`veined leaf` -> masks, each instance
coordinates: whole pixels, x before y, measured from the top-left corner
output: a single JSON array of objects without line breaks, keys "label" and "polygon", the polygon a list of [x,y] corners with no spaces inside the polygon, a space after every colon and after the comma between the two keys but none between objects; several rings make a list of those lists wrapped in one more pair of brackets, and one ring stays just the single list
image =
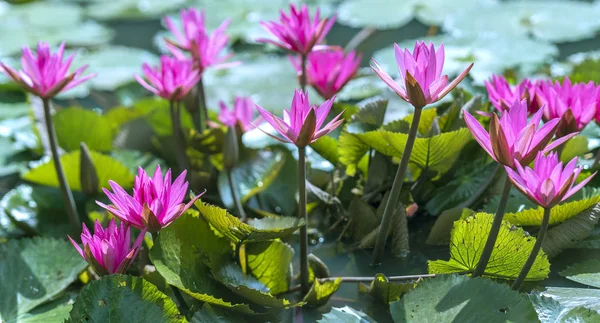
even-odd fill
[{"label": "veined leaf", "polygon": [[[339,161],[346,166],[346,173],[351,176],[355,175],[361,161],[368,159],[366,154],[369,149],[369,146],[360,140],[357,135],[342,131],[338,139]],[[368,171],[365,169],[361,169],[365,173]]]},{"label": "veined leaf", "polygon": [[26,314],[19,316],[16,321],[20,323],[64,323],[66,319],[68,319],[76,295],[67,294],[67,295],[58,299],[37,307],[33,310]]},{"label": "veined leaf", "polygon": [[341,278],[337,278],[336,280],[332,281],[328,281],[321,283],[318,279],[314,280],[312,287],[306,295],[303,300],[308,306],[312,306],[316,307],[321,306],[326,304],[329,299],[339,288],[341,284]]},{"label": "veined leaf", "polygon": [[224,209],[198,201],[196,201],[195,205],[206,220],[220,233],[235,243],[242,242],[256,242],[274,240],[280,238],[284,238],[292,234],[302,226],[304,222],[296,218],[289,217],[267,218],[253,221],[251,225],[241,222],[238,218],[231,215]]},{"label": "veined leaf", "polygon": [[112,123],[108,118],[93,111],[79,107],[72,107],[58,111],[52,118],[56,130],[56,134],[59,146],[68,151],[78,150],[82,141],[91,149],[95,151],[106,152],[111,150],[115,132]]},{"label": "veined leaf", "polygon": [[320,138],[309,146],[315,150],[318,154],[334,165],[337,165],[339,161],[338,142],[337,140],[330,136],[325,136]]},{"label": "veined leaf", "polygon": [[569,308],[562,305],[557,301],[551,297],[543,296],[539,294],[529,294],[529,297],[534,307],[538,314],[538,317],[541,323],[559,323],[592,322],[600,321],[600,314],[592,310],[587,309],[583,307],[579,307]]},{"label": "veined leaf", "polygon": [[270,290],[271,294],[276,295],[289,290],[290,270],[290,266],[294,253],[293,248],[280,240],[274,240],[267,242],[261,242],[249,243],[245,245],[246,257],[246,263],[250,273],[266,286]]},{"label": "veined leaf", "polygon": [[[110,188],[107,180],[113,180],[126,189],[133,186],[134,176],[129,169],[116,160],[108,156],[92,151],[90,152],[93,162],[96,166],[99,188]],[[38,184],[55,187],[59,187],[58,179],[55,172],[54,163],[51,159],[26,173],[23,177],[24,180]],[[61,162],[69,185],[72,190],[81,191],[80,174],[80,151],[78,150],[61,156]]]},{"label": "veined leaf", "polygon": [[532,305],[525,295],[511,289],[508,285],[499,283],[483,278],[470,278],[464,275],[443,275],[438,277],[425,280],[399,300],[391,303],[390,308],[394,322],[533,322],[537,320],[537,315]]},{"label": "veined leaf", "polygon": [[[476,267],[490,232],[493,216],[485,213],[478,213],[466,219],[455,222],[451,235],[450,250],[450,261],[441,260],[429,261],[429,273],[444,274],[458,272],[472,272]],[[498,235],[497,241],[483,275],[503,279],[513,279],[518,276],[535,243],[535,238],[528,235],[520,228],[516,228],[504,220]],[[526,280],[542,280],[547,277],[550,270],[548,258],[542,249],[536,258]]]},{"label": "veined leaf", "polygon": [[[565,203],[554,207],[551,210],[550,220],[549,224],[552,225],[558,224],[564,222],[586,210],[590,209],[600,202],[600,194],[587,199]],[[510,213],[505,213],[505,219],[515,225],[520,226],[540,226],[542,221],[544,209],[541,207],[534,209],[527,209],[520,212]]]},{"label": "veined leaf", "polygon": [[401,298],[401,296],[408,292],[410,290],[417,286],[417,282],[403,283],[395,283],[389,282],[387,277],[382,274],[377,274],[374,279],[369,286],[363,285],[359,285],[359,288],[362,292],[367,293],[379,301],[385,304],[388,304]]},{"label": "veined leaf", "polygon": [[554,287],[548,287],[545,291],[541,293],[542,296],[551,297],[563,306],[570,309],[581,307],[600,313],[600,302],[597,301],[600,299],[600,289],[590,288],[576,288]]},{"label": "veined leaf", "polygon": [[588,237],[590,233],[598,222],[600,217],[600,207],[596,205],[580,213],[567,221],[549,229],[543,243],[542,248],[550,259],[551,258],[559,254],[566,249],[574,247],[581,241]]},{"label": "veined leaf", "polygon": [[575,264],[560,272],[560,274],[570,280],[583,284],[598,288],[600,288],[600,260],[596,259],[591,259]]},{"label": "veined leaf", "polygon": [[246,317],[242,314],[236,313],[231,311],[227,311],[217,307],[212,306],[209,304],[204,304],[201,309],[194,314],[190,321],[192,323],[208,323],[206,322],[215,323],[244,323],[249,322]]},{"label": "veined leaf", "polygon": [[[422,110],[421,114],[418,127],[418,133],[423,137],[427,137],[430,132],[432,126],[435,118],[437,117],[437,108],[428,108]],[[408,124],[412,124],[413,116],[414,118],[414,112],[402,119],[408,123]]]}]

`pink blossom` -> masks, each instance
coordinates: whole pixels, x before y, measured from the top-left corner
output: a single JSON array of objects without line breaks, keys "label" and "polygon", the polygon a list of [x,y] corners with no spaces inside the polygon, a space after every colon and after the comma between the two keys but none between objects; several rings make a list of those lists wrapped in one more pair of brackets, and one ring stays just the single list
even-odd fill
[{"label": "pink blossom", "polygon": [[113,181],[108,181],[113,191],[112,193],[107,189],[102,189],[113,205],[108,206],[98,201],[95,202],[121,220],[126,222],[137,228],[147,228],[149,232],[156,232],[172,223],[188,209],[202,194],[198,195],[187,204],[182,204],[188,189],[188,183],[185,179],[186,173],[185,169],[171,184],[171,169],[167,170],[164,180],[160,166],[157,166],[153,177],[149,177],[144,170],[140,167],[134,181],[133,196],[130,196],[123,188]]},{"label": "pink blossom", "polygon": [[64,62],[63,58],[65,43],[60,44],[57,53],[52,53],[49,44],[44,42],[38,42],[36,56],[28,47],[23,47],[21,60],[22,70],[18,71],[0,62],[0,72],[4,73],[15,82],[21,85],[27,91],[43,99],[49,99],[82,83],[95,76],[95,74],[81,76],[88,65],[84,66],[69,74],[70,66],[74,58],[74,54],[69,56]]},{"label": "pink blossom", "polygon": [[191,60],[174,58],[163,55],[160,59],[160,65],[156,67],[151,67],[145,62],[142,67],[143,72],[148,82],[138,75],[135,75],[136,80],[145,88],[151,92],[170,101],[176,101],[183,100],[188,93],[196,84],[200,79],[201,75],[199,71],[193,68],[193,64]]},{"label": "pink blossom", "polygon": [[265,120],[275,128],[284,138],[281,138],[267,134],[280,141],[293,143],[299,147],[304,147],[331,132],[343,122],[341,116],[343,112],[338,115],[323,127],[323,125],[332,107],[335,97],[326,101],[318,107],[315,105],[311,107],[308,97],[308,92],[304,93],[296,89],[294,95],[290,111],[283,110],[283,119],[275,116],[257,105],[258,110]]},{"label": "pink blossom", "polygon": [[553,119],[540,126],[542,115],[542,109],[533,115],[530,121],[527,120],[527,100],[521,101],[515,101],[511,107],[503,113],[500,119],[494,114],[491,121],[489,133],[485,130],[477,120],[465,110],[464,117],[467,126],[477,141],[486,152],[499,163],[511,167],[515,167],[514,160],[518,161],[520,165],[526,165],[532,162],[539,150],[545,153],[557,147],[572,137],[576,135],[576,132],[560,138],[548,145],[559,125],[560,119],[558,118]]},{"label": "pink blossom", "polygon": [[169,17],[164,17],[164,22],[175,37],[175,40],[166,39],[167,46],[174,56],[181,58],[180,49],[191,53],[197,68],[202,72],[209,67],[214,68],[226,68],[237,64],[237,62],[225,63],[233,54],[221,55],[229,42],[229,38],[225,32],[230,23],[230,20],[223,21],[219,27],[210,36],[205,26],[205,12],[194,8],[181,11],[180,15],[183,28],[182,33]]},{"label": "pink blossom", "polygon": [[509,167],[505,167],[511,182],[525,195],[533,202],[545,208],[549,208],[554,206],[568,198],[585,186],[595,175],[595,173],[575,185],[576,180],[582,169],[577,166],[578,157],[573,158],[565,167],[559,160],[557,152],[552,152],[546,157],[543,152],[539,152],[534,161],[533,169],[527,166],[523,167],[515,159],[516,171]]},{"label": "pink blossom", "polygon": [[236,97],[234,103],[233,110],[230,110],[224,102],[220,100],[220,112],[218,116],[218,120],[227,127],[239,125],[242,131],[245,132],[254,129],[254,125],[260,123],[260,117],[256,119],[253,119],[254,111],[254,103],[250,97]]},{"label": "pink blossom", "polygon": [[497,110],[503,112],[510,108],[515,101],[519,100],[527,99],[529,104],[528,107],[529,113],[535,113],[539,108],[535,99],[535,92],[537,84],[527,79],[525,79],[515,86],[513,88],[502,75],[493,75],[492,80],[484,82],[491,102]]},{"label": "pink blossom", "polygon": [[[362,55],[358,55],[353,51],[347,54],[344,53],[343,49],[336,47],[329,47],[325,49],[311,52],[307,57],[307,64],[306,69],[307,83],[312,86],[324,99],[330,99],[340,91],[355,75],[360,65]],[[300,76],[302,72],[300,59],[296,57],[290,57],[292,63]]]},{"label": "pink blossom", "polygon": [[436,102],[440,100],[446,95],[464,79],[472,67],[473,62],[455,79],[448,85],[448,75],[442,75],[443,66],[445,57],[443,44],[439,46],[437,51],[432,43],[428,46],[422,41],[417,41],[412,53],[407,49],[403,50],[395,43],[395,54],[398,67],[400,74],[400,79],[397,84],[378,64],[373,58],[372,61],[372,68],[379,77],[404,100],[410,103],[417,108],[421,108],[428,104]]},{"label": "pink blossom", "polygon": [[141,246],[146,231],[144,228],[131,247],[130,228],[128,224],[122,222],[118,227],[112,218],[110,222],[105,230],[97,219],[94,224],[94,234],[92,235],[85,224],[83,224],[81,239],[83,246],[83,251],[79,246],[69,235],[70,241],[82,257],[91,265],[95,272],[101,275],[120,273],[124,273],[128,268],[137,254]]},{"label": "pink blossom", "polygon": [[261,25],[270,33],[277,38],[276,40],[260,38],[256,40],[259,42],[272,44],[285,50],[295,52],[302,55],[306,55],[312,51],[314,46],[321,43],[335,22],[335,17],[331,19],[320,19],[320,14],[319,9],[317,9],[313,20],[311,20],[308,8],[305,4],[299,10],[292,4],[290,4],[290,13],[289,17],[282,9],[280,12],[279,22],[261,22]]},{"label": "pink blossom", "polygon": [[597,106],[598,87],[591,81],[587,84],[581,83],[571,84],[570,80],[566,77],[561,85],[560,81],[553,82],[549,80],[540,82],[536,93],[536,97],[540,106],[545,104],[544,113],[544,119],[549,120],[555,118],[562,118],[561,124],[558,130],[559,135],[582,130],[588,123],[592,121],[596,114]]}]

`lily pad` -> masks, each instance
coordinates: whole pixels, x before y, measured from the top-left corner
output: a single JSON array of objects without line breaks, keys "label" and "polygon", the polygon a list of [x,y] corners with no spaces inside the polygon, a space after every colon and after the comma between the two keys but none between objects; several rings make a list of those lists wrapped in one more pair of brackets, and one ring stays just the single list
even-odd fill
[{"label": "lily pad", "polygon": [[598,288],[600,288],[600,260],[595,259],[591,259],[580,263],[570,266],[566,269],[560,272],[560,274],[570,280],[583,284]]},{"label": "lily pad", "polygon": [[250,273],[267,287],[272,294],[275,295],[285,292],[289,289],[289,281],[291,277],[290,266],[294,253],[293,248],[287,244],[279,240],[275,240],[268,242],[264,242],[250,243],[245,245],[246,265]]},{"label": "lily pad", "polygon": [[[589,209],[595,207],[600,201],[600,196],[594,196],[589,198],[577,201],[574,201],[562,204],[552,208],[549,225],[555,225],[566,221]],[[543,216],[543,208],[539,207],[534,209],[526,209],[522,211],[513,213],[506,213],[504,218],[512,224],[520,226],[540,226]]]},{"label": "lily pad", "polygon": [[325,305],[328,301],[331,296],[338,290],[342,282],[342,278],[338,278],[335,280],[329,280],[322,283],[317,279],[313,282],[310,290],[306,295],[303,300],[308,306],[312,306],[316,307]]},{"label": "lily pad", "polygon": [[149,19],[161,17],[164,13],[173,11],[189,5],[193,2],[189,0],[175,0],[171,1],[155,0],[112,0],[107,2],[103,1],[89,5],[86,9],[86,14],[95,19],[101,20],[124,19]]},{"label": "lily pad", "polygon": [[68,151],[79,150],[81,142],[85,143],[89,149],[102,152],[111,151],[114,134],[113,125],[108,118],[90,110],[79,107],[72,107],[61,110],[52,117],[56,131],[57,139],[60,147]]},{"label": "lily pad", "polygon": [[371,318],[367,315],[361,311],[356,310],[347,306],[341,308],[332,308],[330,312],[323,314],[323,317],[316,322],[323,323],[337,323],[341,322],[348,323],[375,323],[376,321]]},{"label": "lily pad", "polygon": [[581,307],[569,308],[562,305],[557,301],[551,297],[543,296],[539,294],[530,294],[529,297],[536,310],[538,313],[539,320],[543,323],[550,323],[593,322],[600,320],[600,314],[592,310]]},{"label": "lily pad", "polygon": [[28,313],[19,316],[16,322],[23,323],[63,323],[69,316],[75,296],[67,295],[66,297],[62,297],[56,300],[37,307]]},{"label": "lily pad", "polygon": [[600,299],[600,289],[588,288],[576,288],[554,287],[548,287],[547,290],[541,293],[542,296],[551,297],[563,306],[567,308],[573,308],[582,307],[600,313],[600,304],[597,299]]},{"label": "lily pad", "polygon": [[597,205],[587,209],[565,222],[558,225],[548,230],[542,248],[551,259],[563,251],[570,248],[576,247],[578,243],[587,238],[590,234],[598,222],[600,217],[600,207]]}]

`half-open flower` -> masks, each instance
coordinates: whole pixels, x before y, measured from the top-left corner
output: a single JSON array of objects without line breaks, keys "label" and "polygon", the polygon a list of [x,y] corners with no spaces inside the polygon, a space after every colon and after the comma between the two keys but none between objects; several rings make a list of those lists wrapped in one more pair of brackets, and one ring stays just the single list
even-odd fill
[{"label": "half-open flower", "polygon": [[275,40],[262,38],[256,40],[259,42],[269,43],[288,51],[295,52],[302,55],[306,55],[312,51],[314,46],[321,43],[335,22],[335,18],[327,19],[321,19],[319,9],[316,10],[314,18],[312,22],[308,7],[304,4],[299,10],[292,4],[290,4],[290,14],[288,15],[281,9],[279,22],[261,22],[261,25],[276,38]]},{"label": "half-open flower", "polygon": [[232,111],[231,111],[223,101],[219,101],[220,108],[220,112],[218,115],[218,120],[224,125],[228,127],[234,126],[239,126],[239,130],[245,132],[254,129],[255,125],[260,122],[260,117],[253,119],[254,115],[254,103],[250,97],[236,97]]},{"label": "half-open flower", "polygon": [[535,98],[535,91],[537,84],[527,79],[525,79],[515,86],[511,86],[502,75],[493,75],[491,80],[484,82],[491,102],[497,110],[503,112],[509,109],[515,101],[520,100],[527,99],[529,113],[535,113],[538,109],[537,101]]},{"label": "half-open flower", "polygon": [[118,227],[112,218],[109,224],[105,230],[97,219],[94,224],[94,234],[92,235],[84,223],[81,236],[81,241],[83,245],[83,249],[69,236],[70,241],[79,253],[90,265],[97,274],[101,275],[123,273],[127,270],[136,256],[141,246],[146,231],[144,228],[131,247],[130,228],[128,224],[122,222]]},{"label": "half-open flower", "polygon": [[552,143],[548,144],[553,137],[561,119],[556,118],[547,122],[540,127],[542,115],[542,109],[533,115],[529,122],[527,118],[528,113],[526,100],[515,101],[509,109],[505,111],[499,119],[497,115],[493,114],[490,126],[489,133],[485,130],[477,120],[465,110],[464,117],[467,126],[477,141],[486,152],[493,158],[501,164],[514,168],[514,163],[515,159],[520,165],[526,165],[533,161],[539,151],[546,153],[557,147],[577,134],[573,133],[559,138]]},{"label": "half-open flower", "polygon": [[98,201],[95,202],[118,218],[140,229],[145,228],[150,232],[156,232],[172,223],[188,209],[202,194],[198,195],[187,204],[183,203],[189,183],[185,180],[186,173],[185,169],[171,184],[171,169],[169,169],[163,179],[161,168],[157,166],[153,177],[149,177],[144,170],[140,167],[134,181],[133,196],[129,195],[120,185],[113,181],[108,181],[113,191],[112,192],[107,189],[103,189],[106,195],[113,205],[106,205]]},{"label": "half-open flower", "polygon": [[393,90],[403,99],[411,104],[416,108],[421,108],[429,104],[439,101],[445,96],[464,79],[474,64],[472,63],[455,79],[448,85],[448,75],[442,75],[443,66],[445,57],[443,44],[439,46],[437,51],[431,42],[428,47],[424,41],[417,41],[412,53],[407,49],[403,50],[395,43],[395,54],[400,77],[398,84],[382,69],[374,59],[372,61],[372,68],[379,77]]},{"label": "half-open flower", "polygon": [[151,67],[144,62],[142,69],[147,81],[138,75],[135,75],[136,80],[145,88],[151,92],[170,101],[179,101],[184,99],[189,92],[196,84],[200,80],[201,76],[199,70],[193,68],[193,61],[186,59],[175,58],[164,55],[160,57],[160,65],[156,67]]},{"label": "half-open flower", "polygon": [[82,83],[95,76],[96,74],[82,75],[88,65],[81,67],[72,73],[69,73],[70,66],[74,58],[74,54],[69,56],[64,62],[63,59],[65,43],[61,44],[56,53],[52,53],[49,44],[41,41],[37,46],[37,51],[34,55],[29,48],[25,47],[22,50],[21,64],[23,70],[17,71],[4,63],[0,63],[0,72],[4,73],[15,82],[21,85],[27,91],[43,99],[49,99]]},{"label": "half-open flower", "polygon": [[308,92],[304,93],[296,89],[295,91],[290,110],[283,110],[283,120],[257,105],[258,110],[264,119],[276,129],[284,138],[273,136],[267,132],[264,133],[282,142],[288,142],[293,143],[299,147],[305,147],[319,138],[326,135],[340,125],[344,121],[341,117],[343,112],[334,117],[330,122],[323,126],[324,123],[332,107],[335,97],[326,101],[318,107],[315,105],[311,107],[308,97]]},{"label": "half-open flower", "polygon": [[595,173],[576,184],[576,180],[582,169],[577,166],[578,157],[573,158],[569,163],[563,167],[563,163],[559,161],[558,155],[555,151],[545,156],[543,152],[539,152],[534,162],[533,169],[527,166],[523,167],[515,160],[516,171],[509,167],[505,167],[511,182],[529,199],[533,202],[545,208],[550,208],[554,206],[568,198],[585,186],[595,175]]}]

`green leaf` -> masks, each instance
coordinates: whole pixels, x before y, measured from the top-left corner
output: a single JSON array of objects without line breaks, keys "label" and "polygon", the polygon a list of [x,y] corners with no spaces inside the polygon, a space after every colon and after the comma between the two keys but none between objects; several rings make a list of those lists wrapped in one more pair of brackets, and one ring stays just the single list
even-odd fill
[{"label": "green leaf", "polygon": [[158,290],[157,287],[142,278],[122,275],[109,275],[92,282],[83,288],[73,306],[68,322],[80,322],[84,321],[101,322],[156,322],[183,323],[187,321],[179,312],[174,302],[167,296]]},{"label": "green leaf", "polygon": [[206,220],[220,233],[235,243],[241,242],[257,242],[273,240],[290,236],[304,224],[303,220],[291,217],[285,217],[258,219],[254,219],[250,224],[246,224],[230,214],[226,210],[200,201],[196,201],[195,205]]},{"label": "green leaf", "polygon": [[87,267],[87,263],[83,260],[70,243],[65,240],[52,239],[39,237],[30,239],[12,240],[4,244],[0,244],[0,293],[0,319],[4,322],[15,322],[16,318],[43,303],[54,298],[75,281],[80,273]]},{"label": "green leaf", "polygon": [[240,314],[231,311],[227,311],[217,307],[212,306],[209,304],[204,304],[201,309],[194,314],[190,321],[192,323],[243,323],[248,322],[244,316]]},{"label": "green leaf", "polygon": [[28,313],[18,317],[17,322],[22,323],[63,323],[69,316],[69,312],[71,311],[75,296],[67,295],[67,296],[43,305],[37,307]]},{"label": "green leaf", "polygon": [[582,307],[600,313],[600,304],[597,299],[600,299],[600,289],[588,288],[576,288],[554,287],[548,287],[545,291],[541,293],[542,296],[551,297],[563,306],[567,308],[573,308]]},{"label": "green leaf", "polygon": [[[357,169],[360,169],[359,164],[363,161],[368,159],[366,154],[370,146],[362,142],[357,135],[349,133],[345,130],[340,135],[338,139],[338,143],[339,161],[346,166],[346,174],[353,176],[355,175]],[[360,170],[365,174],[367,173],[366,166]]]},{"label": "green leaf", "polygon": [[308,306],[312,306],[317,307],[325,305],[328,301],[331,296],[338,290],[342,282],[341,278],[337,278],[337,279],[333,281],[329,280],[322,283],[317,279],[315,279],[312,286],[308,293],[305,296],[303,300]]},{"label": "green leaf", "polygon": [[316,322],[323,323],[338,323],[342,322],[347,323],[375,323],[376,321],[371,318],[367,315],[361,311],[355,310],[347,306],[341,308],[333,307],[329,313],[323,314],[323,317]]},{"label": "green leaf", "polygon": [[235,293],[258,305],[276,308],[284,308],[298,305],[291,304],[287,299],[279,299],[272,295],[264,284],[252,276],[244,275],[240,267],[235,264],[228,264],[219,268],[211,270],[215,278]]},{"label": "green leaf", "polygon": [[78,107],[72,107],[61,110],[53,116],[53,120],[59,145],[61,147],[67,151],[79,150],[80,142],[84,142],[91,150],[102,152],[106,152],[111,150],[114,137],[113,126],[109,119],[91,110]]},{"label": "green leaf", "polygon": [[548,230],[543,243],[542,248],[549,258],[553,258],[565,250],[576,246],[581,241],[588,237],[590,233],[598,222],[600,215],[600,209],[598,205],[587,209],[567,221]]},{"label": "green leaf", "polygon": [[338,164],[339,160],[338,141],[330,136],[325,136],[320,138],[309,146],[316,151],[320,155],[328,161],[334,165]]},{"label": "green leaf", "polygon": [[575,264],[560,272],[560,274],[568,279],[576,282],[594,287],[600,288],[600,260],[596,259],[591,259]]},{"label": "green leaf", "polygon": [[114,159],[120,162],[129,169],[133,173],[137,175],[138,167],[142,167],[148,174],[153,174],[157,166],[166,164],[163,160],[151,154],[133,150],[119,150],[117,151],[113,151],[111,155]]},{"label": "green leaf", "polygon": [[[103,188],[110,188],[107,180],[112,180],[116,182],[125,189],[133,187],[134,176],[129,169],[116,160],[108,156],[92,151],[90,151],[92,159],[97,168],[97,173],[99,185],[99,189]],[[54,187],[59,187],[58,179],[55,172],[54,163],[52,160],[48,160],[23,175],[24,180],[34,183]],[[60,158],[69,185],[72,190],[81,191],[80,174],[80,151],[78,150],[62,155]]]},{"label": "green leaf", "polygon": [[[280,151],[268,151],[253,151],[251,157],[239,163],[232,171],[233,182],[242,203],[246,203],[250,198],[266,190],[273,182],[281,170],[286,161],[286,155]],[[218,180],[220,194],[225,205],[232,208],[234,204],[229,185],[226,172],[220,172]]]},{"label": "green leaf", "polygon": [[[596,204],[600,203],[600,196],[595,196],[587,199],[565,203],[552,208],[549,225],[555,225],[564,222],[589,209],[593,208]],[[540,226],[543,216],[543,208],[539,207],[535,209],[527,209],[520,212],[512,213],[505,213],[505,219],[515,225],[520,226]]]},{"label": "green leaf", "polygon": [[382,274],[377,274],[374,279],[371,283],[369,287],[363,285],[359,285],[359,287],[363,292],[368,293],[373,297],[384,304],[388,304],[399,299],[406,293],[410,290],[417,286],[417,282],[403,283],[395,283],[389,282],[387,277]]},{"label": "green leaf", "polygon": [[[490,232],[493,216],[483,213],[478,213],[469,218],[455,222],[451,237],[449,261],[437,260],[428,263],[430,273],[441,274],[457,272],[472,272],[476,267]],[[503,279],[513,279],[518,276],[535,243],[535,238],[528,235],[523,229],[515,227],[503,220],[498,236],[497,241],[483,275]],[[525,280],[542,280],[547,278],[550,268],[547,255],[541,250]]]},{"label": "green leaf", "polygon": [[157,0],[148,0],[142,7],[137,0],[118,0],[107,3],[101,1],[101,2],[90,5],[86,7],[86,14],[93,18],[101,20],[120,19],[139,19],[144,18],[148,19],[161,17],[164,13],[176,10],[185,6],[190,1],[184,0],[165,1]]},{"label": "green leaf", "polygon": [[567,141],[562,150],[560,154],[560,161],[567,162],[574,158],[574,157],[581,156],[589,151],[588,146],[588,139],[584,136],[581,135],[574,137]]},{"label": "green leaf", "polygon": [[289,289],[289,282],[291,275],[290,266],[294,253],[293,248],[287,244],[279,240],[274,240],[269,242],[263,242],[249,243],[245,245],[246,257],[246,264],[250,273],[267,287],[272,295],[276,295],[284,292]]},{"label": "green leaf", "polygon": [[350,231],[354,239],[359,240],[363,239],[367,235],[375,229],[378,228],[382,218],[377,216],[374,209],[366,202],[362,198],[355,197],[351,202],[348,209],[348,216],[351,222]]},{"label": "green leaf", "polygon": [[236,304],[222,299],[223,296],[217,283],[210,276],[209,264],[220,263],[227,257],[231,256],[232,250],[227,240],[216,236],[205,219],[199,216],[197,212],[188,211],[172,224],[160,232],[150,253],[150,258],[158,271],[168,283],[180,289],[198,300],[223,307],[246,313],[254,313],[246,304]]},{"label": "green leaf", "polygon": [[424,280],[414,289],[410,291],[398,301],[391,303],[390,308],[392,316],[395,322],[525,322],[533,322],[537,320],[537,315],[532,305],[525,295],[511,289],[508,285],[497,283],[491,280],[483,278],[470,278],[464,275],[445,275]]},{"label": "green leaf", "polygon": [[456,207],[444,211],[437,217],[436,221],[431,229],[428,237],[426,243],[432,245],[448,245],[451,239],[451,232],[455,221],[466,218],[472,214],[471,210],[460,207]]},{"label": "green leaf", "polygon": [[550,297],[542,296],[539,294],[529,294],[529,297],[537,312],[541,323],[556,323],[595,322],[600,320],[600,314],[594,311],[581,307],[568,308],[562,305],[557,301]]}]

